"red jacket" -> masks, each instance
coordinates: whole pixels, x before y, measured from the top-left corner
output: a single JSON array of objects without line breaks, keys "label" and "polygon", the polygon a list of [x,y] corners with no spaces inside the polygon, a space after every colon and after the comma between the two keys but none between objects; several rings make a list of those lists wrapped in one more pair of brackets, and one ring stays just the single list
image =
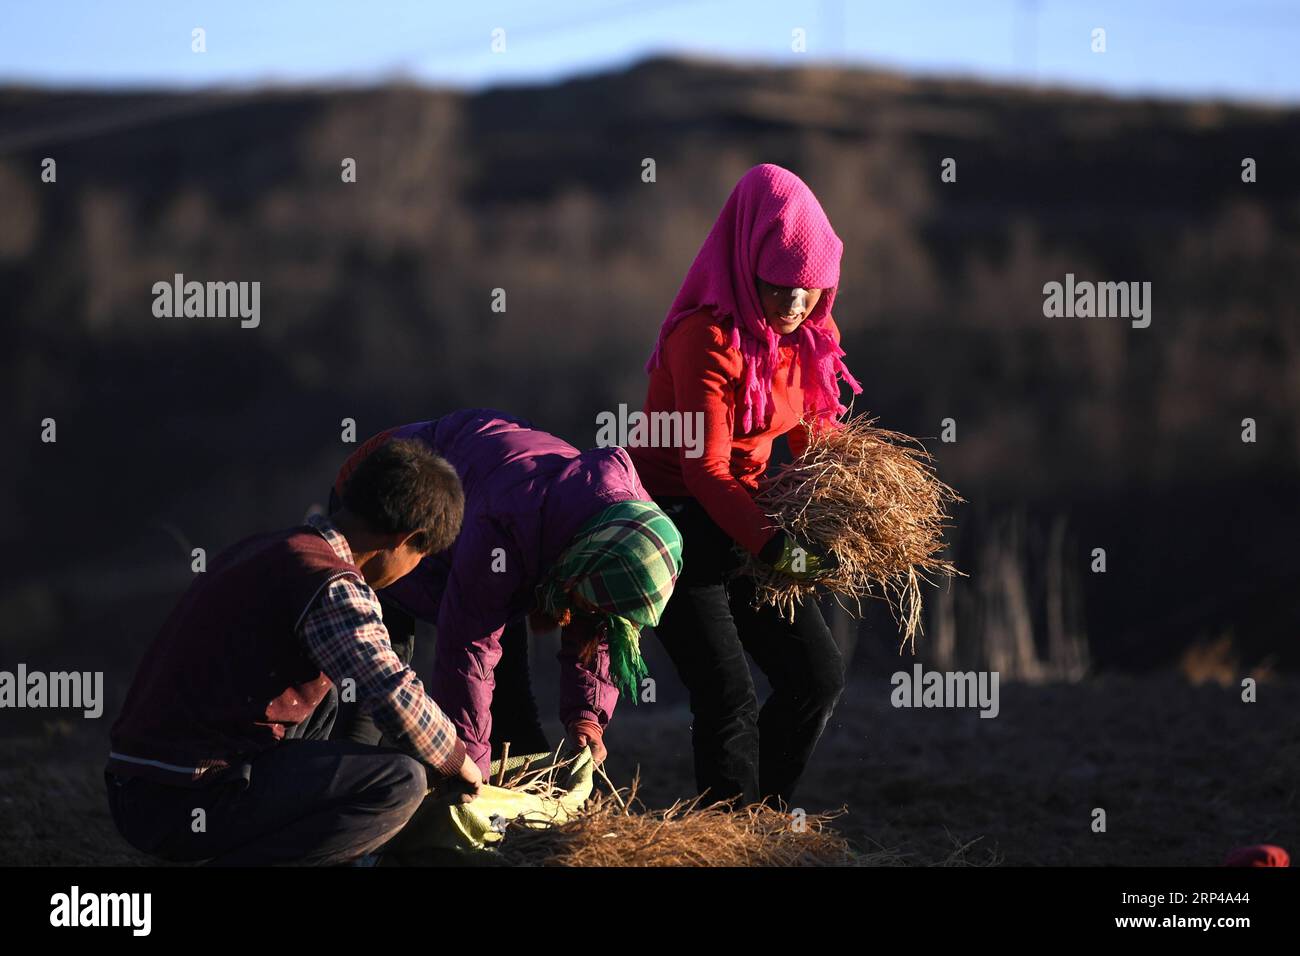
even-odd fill
[{"label": "red jacket", "polygon": [[[687,496],[696,498],[713,520],[749,553],[757,554],[775,533],[768,518],[753,500],[759,479],[767,467],[774,439],[785,433],[795,456],[805,449],[808,435],[800,423],[803,406],[803,373],[794,345],[781,347],[779,365],[772,384],[772,411],[767,426],[740,435],[734,413],[736,395],[741,386],[743,365],[740,352],[727,346],[730,320],[718,320],[706,308],[682,320],[664,342],[661,364],[651,374],[644,410],[647,414],[667,411],[702,412],[704,425],[703,455],[689,458],[687,448],[643,447],[628,448],[644,485],[653,496]],[[831,323],[830,329],[838,342],[840,333]]]}]

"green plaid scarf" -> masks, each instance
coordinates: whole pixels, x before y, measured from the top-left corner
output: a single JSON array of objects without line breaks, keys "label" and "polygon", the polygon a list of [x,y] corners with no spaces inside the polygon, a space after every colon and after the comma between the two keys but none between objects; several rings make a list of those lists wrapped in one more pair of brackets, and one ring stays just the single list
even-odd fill
[{"label": "green plaid scarf", "polygon": [[567,609],[578,615],[594,613],[574,602],[573,595],[580,595],[600,619],[601,632],[609,644],[611,678],[622,692],[636,701],[640,682],[648,673],[638,645],[640,627],[657,625],[681,569],[682,540],[674,524],[656,504],[642,501],[627,501],[608,507],[583,525],[536,590],[540,607],[557,618]]}]

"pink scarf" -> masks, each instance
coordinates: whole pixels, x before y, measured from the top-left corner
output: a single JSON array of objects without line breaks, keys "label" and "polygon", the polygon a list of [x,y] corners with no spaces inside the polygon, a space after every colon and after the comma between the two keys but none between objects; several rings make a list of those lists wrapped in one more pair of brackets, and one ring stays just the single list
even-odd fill
[{"label": "pink scarf", "polygon": [[[717,318],[732,318],[729,346],[740,350],[744,363],[743,386],[739,400],[742,434],[769,424],[772,387],[781,344],[796,344],[804,373],[805,417],[810,422],[837,418],[847,410],[839,401],[839,383],[842,379],[856,395],[862,388],[841,360],[844,354],[829,329],[843,246],[810,188],[792,172],[770,163],[751,168],[737,183],[694,261],[669,311],[646,371],[659,367],[665,339],[683,318],[707,306]],[[766,322],[756,287],[756,276],[773,285],[824,289],[817,305],[796,331],[783,338]]]}]

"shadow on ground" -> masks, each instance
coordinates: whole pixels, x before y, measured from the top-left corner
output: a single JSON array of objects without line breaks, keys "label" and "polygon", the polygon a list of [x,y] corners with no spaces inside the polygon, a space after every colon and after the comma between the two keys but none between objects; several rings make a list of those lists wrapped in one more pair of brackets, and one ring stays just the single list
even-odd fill
[{"label": "shadow on ground", "polygon": [[[1104,678],[1073,685],[1002,687],[1000,716],[982,720],[976,711],[895,709],[889,704],[890,684],[882,678],[858,677],[850,683],[796,801],[810,811],[846,806],[841,828],[860,850],[889,849],[915,864],[950,862],[1020,865],[1218,865],[1229,847],[1266,841],[1300,852],[1300,681],[1261,684],[1258,703],[1244,704],[1236,688],[1192,687],[1174,677]],[[0,864],[135,864],[148,862],[118,838],[106,810],[101,773],[108,718],[95,722],[50,722],[37,732],[0,741]],[[661,807],[693,792],[687,710],[684,706],[644,704],[621,710],[609,734],[609,775],[621,786],[641,766],[641,795],[648,806]],[[1107,831],[1091,830],[1093,808],[1106,809]]]}]

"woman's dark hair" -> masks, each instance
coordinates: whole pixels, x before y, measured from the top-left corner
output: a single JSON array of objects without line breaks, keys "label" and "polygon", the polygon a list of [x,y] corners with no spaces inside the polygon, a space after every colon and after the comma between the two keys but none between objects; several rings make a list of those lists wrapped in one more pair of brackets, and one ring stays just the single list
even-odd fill
[{"label": "woman's dark hair", "polygon": [[445,460],[416,440],[392,440],[383,444],[364,458],[348,478],[342,490],[342,504],[348,511],[362,519],[372,531],[379,533],[420,533],[411,545],[427,554],[443,551],[451,545],[460,529],[464,510],[464,493],[455,469]]}]

